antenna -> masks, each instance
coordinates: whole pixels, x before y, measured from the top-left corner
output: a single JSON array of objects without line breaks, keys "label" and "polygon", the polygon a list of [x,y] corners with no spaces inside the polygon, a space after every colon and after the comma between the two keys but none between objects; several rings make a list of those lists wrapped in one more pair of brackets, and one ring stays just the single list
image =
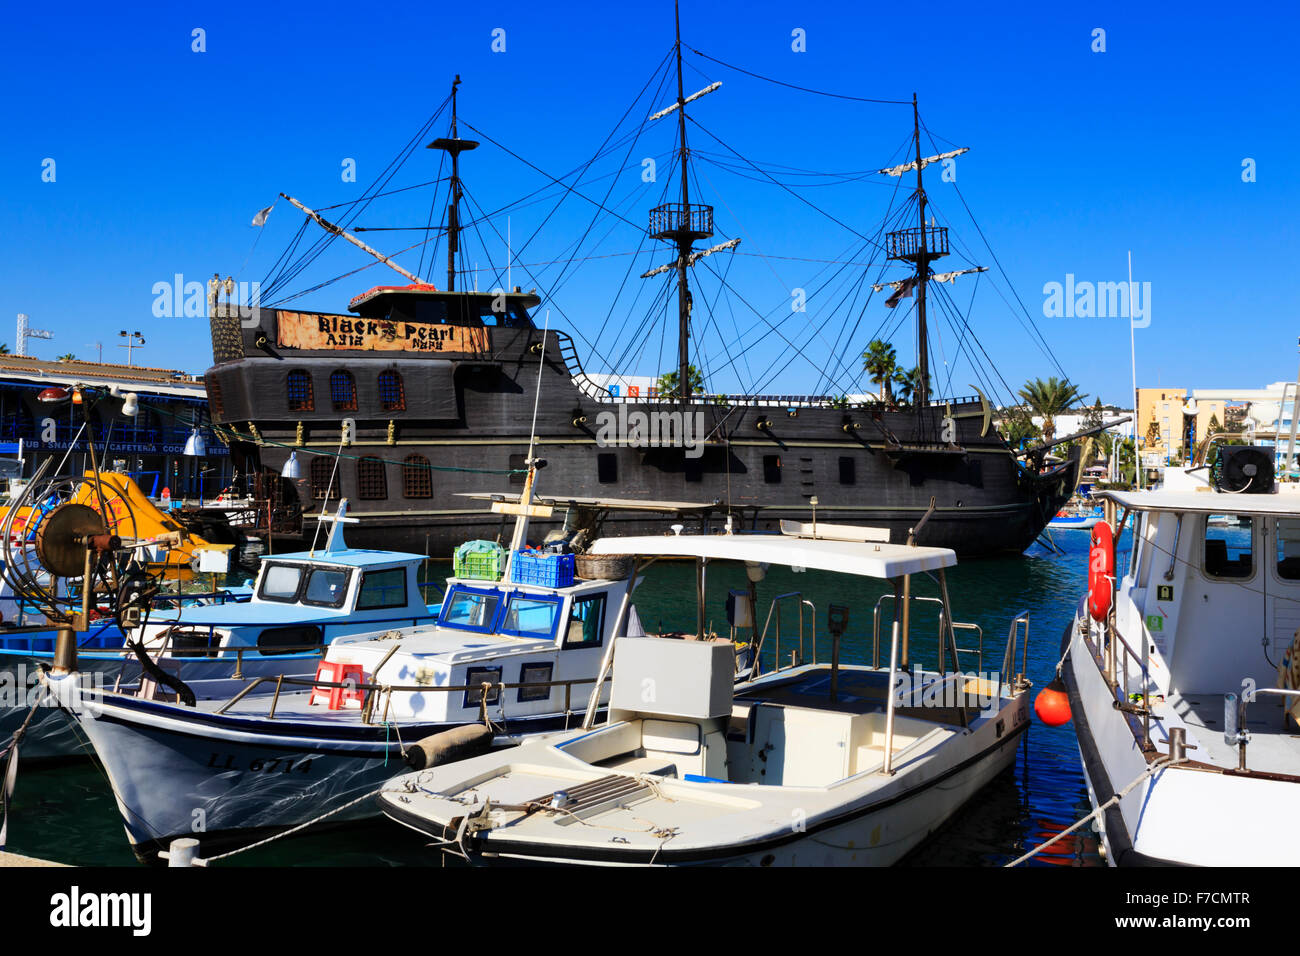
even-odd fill
[{"label": "antenna", "polygon": [[98,342],[91,343],[86,343],[84,346],[88,348],[93,347],[97,349],[97,362],[102,363],[102,342]]},{"label": "antenna", "polygon": [[29,316],[20,312],[17,316],[17,331],[16,356],[28,356],[26,343],[29,338],[35,338],[47,340],[52,339],[53,334],[45,330],[33,329],[29,327]]}]

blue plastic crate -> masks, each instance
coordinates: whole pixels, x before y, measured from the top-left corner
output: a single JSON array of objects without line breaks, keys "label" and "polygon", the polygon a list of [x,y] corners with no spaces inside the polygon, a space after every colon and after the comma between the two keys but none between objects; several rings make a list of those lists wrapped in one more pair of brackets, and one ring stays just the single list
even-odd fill
[{"label": "blue plastic crate", "polygon": [[573,554],[545,554],[534,551],[520,551],[515,553],[512,563],[512,579],[513,583],[537,585],[555,588],[564,588],[574,585],[575,562]]}]

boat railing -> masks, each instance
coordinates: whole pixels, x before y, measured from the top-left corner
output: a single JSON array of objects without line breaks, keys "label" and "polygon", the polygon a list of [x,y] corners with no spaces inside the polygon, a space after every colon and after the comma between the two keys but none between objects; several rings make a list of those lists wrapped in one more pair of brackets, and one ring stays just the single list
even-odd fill
[{"label": "boat railing", "polygon": [[[1150,640],[1144,632],[1141,653],[1135,650],[1119,632],[1117,627],[1112,625],[1103,629],[1101,634],[1103,654],[1103,677],[1117,700],[1116,707],[1143,719],[1142,747],[1146,750],[1150,745],[1150,704],[1147,697],[1151,687],[1149,660]],[[1130,673],[1135,669],[1140,681],[1140,691],[1130,690]],[[1141,695],[1141,706],[1135,706],[1132,699],[1135,692]],[[1086,607],[1083,612],[1086,620]]]},{"label": "boat railing", "polygon": [[[754,660],[758,661],[766,644],[766,640],[774,615],[776,620],[774,658],[774,671],[783,669],[781,661],[782,607],[790,601],[795,601],[798,613],[798,647],[791,652],[790,668],[806,662],[817,664],[816,625],[816,609],[812,601],[803,598],[802,592],[793,591],[778,595],[772,599],[764,625],[754,652]],[[809,609],[811,622],[811,661],[807,661],[805,655],[805,608]]]},{"label": "boat railing", "polygon": [[[243,667],[245,655],[256,655],[258,659],[277,660],[300,654],[309,658],[318,658],[328,650],[329,643],[317,643],[269,647],[243,646],[236,648],[212,648],[202,647],[173,649],[169,657],[167,651],[172,639],[169,633],[160,648],[148,647],[144,651],[156,665],[165,662],[180,664],[187,664],[199,662],[228,663],[233,656],[235,663],[234,670],[229,675],[231,679],[244,680]],[[128,666],[134,664],[139,665],[139,660],[129,647],[111,649],[122,656],[122,663],[114,684],[114,692],[118,692],[122,683],[126,679]]]},{"label": "boat railing", "polygon": [[1300,690],[1288,688],[1261,688],[1255,687],[1252,692],[1239,695],[1230,693],[1224,695],[1224,742],[1238,747],[1238,771],[1248,771],[1247,758],[1247,748],[1250,736],[1248,732],[1247,708],[1259,695],[1270,694],[1286,697],[1300,697]]},{"label": "boat railing", "polygon": [[[882,615],[882,606],[885,601],[894,602],[896,597],[893,593],[887,592],[879,597],[873,609],[873,634],[872,665],[875,669],[880,667],[880,634]],[[941,599],[937,597],[914,595],[909,599],[915,602],[928,603],[938,605],[939,609],[939,634],[943,633],[944,614],[943,603]]]},{"label": "boat railing", "polygon": [[495,691],[496,715],[502,720],[506,719],[505,704],[507,695],[502,691],[524,688],[534,690],[564,687],[564,715],[573,715],[573,687],[579,685],[603,684],[611,680],[610,676],[575,678],[564,680],[508,683],[497,680],[460,685],[438,686],[425,684],[407,685],[392,685],[361,681],[329,681],[312,678],[277,675],[266,675],[255,679],[215,711],[219,715],[223,715],[260,685],[275,682],[275,690],[267,715],[268,719],[274,719],[282,691],[286,685],[315,689],[343,689],[362,692],[366,695],[361,707],[362,723],[373,724],[378,700],[382,697],[384,705],[380,722],[386,724],[393,693],[480,693],[481,713],[485,716],[490,703],[489,696]]},{"label": "boat railing", "polygon": [[[978,659],[977,671],[982,674],[984,669],[983,660],[984,651],[983,646],[984,634],[981,626],[977,624],[953,621],[951,625],[954,630],[975,631],[977,638],[977,646],[973,648],[967,647],[955,647],[957,654],[966,653],[975,653]],[[955,670],[961,670],[960,661],[954,661]],[[941,638],[940,648],[944,646]],[[942,623],[940,633],[942,636]],[[945,613],[941,611],[941,616]]]},{"label": "boat railing", "polygon": [[[1028,669],[1027,663],[1030,629],[1029,611],[1025,610],[1016,615],[1011,621],[1000,674],[1002,682],[1012,689],[1023,681]],[[1017,653],[1021,657],[1020,670],[1015,671]],[[1015,673],[1014,680],[1010,677]]]}]

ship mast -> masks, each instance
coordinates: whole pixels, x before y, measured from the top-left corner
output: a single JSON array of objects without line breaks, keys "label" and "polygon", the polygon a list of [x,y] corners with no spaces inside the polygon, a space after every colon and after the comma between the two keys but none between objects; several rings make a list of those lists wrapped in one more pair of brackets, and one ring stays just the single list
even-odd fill
[{"label": "ship mast", "polygon": [[457,112],[457,89],[461,81],[458,73],[453,82],[451,94],[451,116],[450,137],[436,139],[425,148],[443,150],[451,156],[452,169],[447,217],[447,291],[455,291],[455,257],[459,250],[459,204],[462,194],[461,181],[459,175],[458,157],[461,152],[471,150],[479,146],[478,141],[458,139]]},{"label": "ship mast", "polygon": [[[678,111],[678,126],[680,177],[680,202],[663,204],[651,210],[648,232],[654,238],[673,243],[678,254],[674,265],[678,278],[678,378],[677,399],[683,403],[689,402],[691,397],[689,330],[692,299],[689,287],[687,269],[700,255],[718,251],[714,248],[703,253],[692,253],[695,242],[713,235],[713,208],[707,204],[690,204],[688,177],[689,150],[687,146],[685,105],[689,102],[721,86],[718,82],[688,97],[684,95],[679,7],[674,3],[677,98],[673,104],[650,117],[651,122],[674,110]],[[657,269],[644,275],[653,275],[661,270]]]},{"label": "ship mast", "polygon": [[[886,251],[888,258],[913,263],[915,274],[907,280],[889,283],[897,294],[886,303],[892,308],[899,295],[909,295],[915,290],[917,307],[917,376],[914,404],[917,409],[927,408],[930,398],[930,379],[926,304],[927,282],[930,277],[930,261],[949,255],[948,227],[927,225],[926,218],[927,202],[922,172],[925,166],[952,158],[968,151],[966,147],[922,158],[917,97],[914,93],[912,103],[913,108],[915,159],[901,165],[879,170],[878,174],[898,177],[914,169],[916,173],[916,194],[918,209],[918,226],[889,232],[886,237]],[[944,274],[940,278],[947,279],[971,272],[987,271],[983,266]],[[879,291],[884,284],[878,284],[872,287]]]},{"label": "ship mast", "polygon": [[926,198],[923,184],[921,146],[919,131],[919,116],[916,93],[913,97],[914,131],[917,185],[916,189],[920,234],[920,246],[917,264],[916,286],[917,290],[917,351],[919,376],[916,390],[915,402],[918,408],[926,408],[929,400],[929,379],[928,346],[926,315],[926,296],[929,262],[925,212]]}]

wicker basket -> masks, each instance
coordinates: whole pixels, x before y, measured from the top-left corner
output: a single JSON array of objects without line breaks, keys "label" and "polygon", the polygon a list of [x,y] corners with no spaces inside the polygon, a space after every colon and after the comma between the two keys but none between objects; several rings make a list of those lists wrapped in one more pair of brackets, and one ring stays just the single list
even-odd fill
[{"label": "wicker basket", "polygon": [[586,579],[623,580],[631,575],[634,565],[633,555],[607,554],[600,555],[584,554],[577,554],[576,559],[576,572],[578,577]]}]

